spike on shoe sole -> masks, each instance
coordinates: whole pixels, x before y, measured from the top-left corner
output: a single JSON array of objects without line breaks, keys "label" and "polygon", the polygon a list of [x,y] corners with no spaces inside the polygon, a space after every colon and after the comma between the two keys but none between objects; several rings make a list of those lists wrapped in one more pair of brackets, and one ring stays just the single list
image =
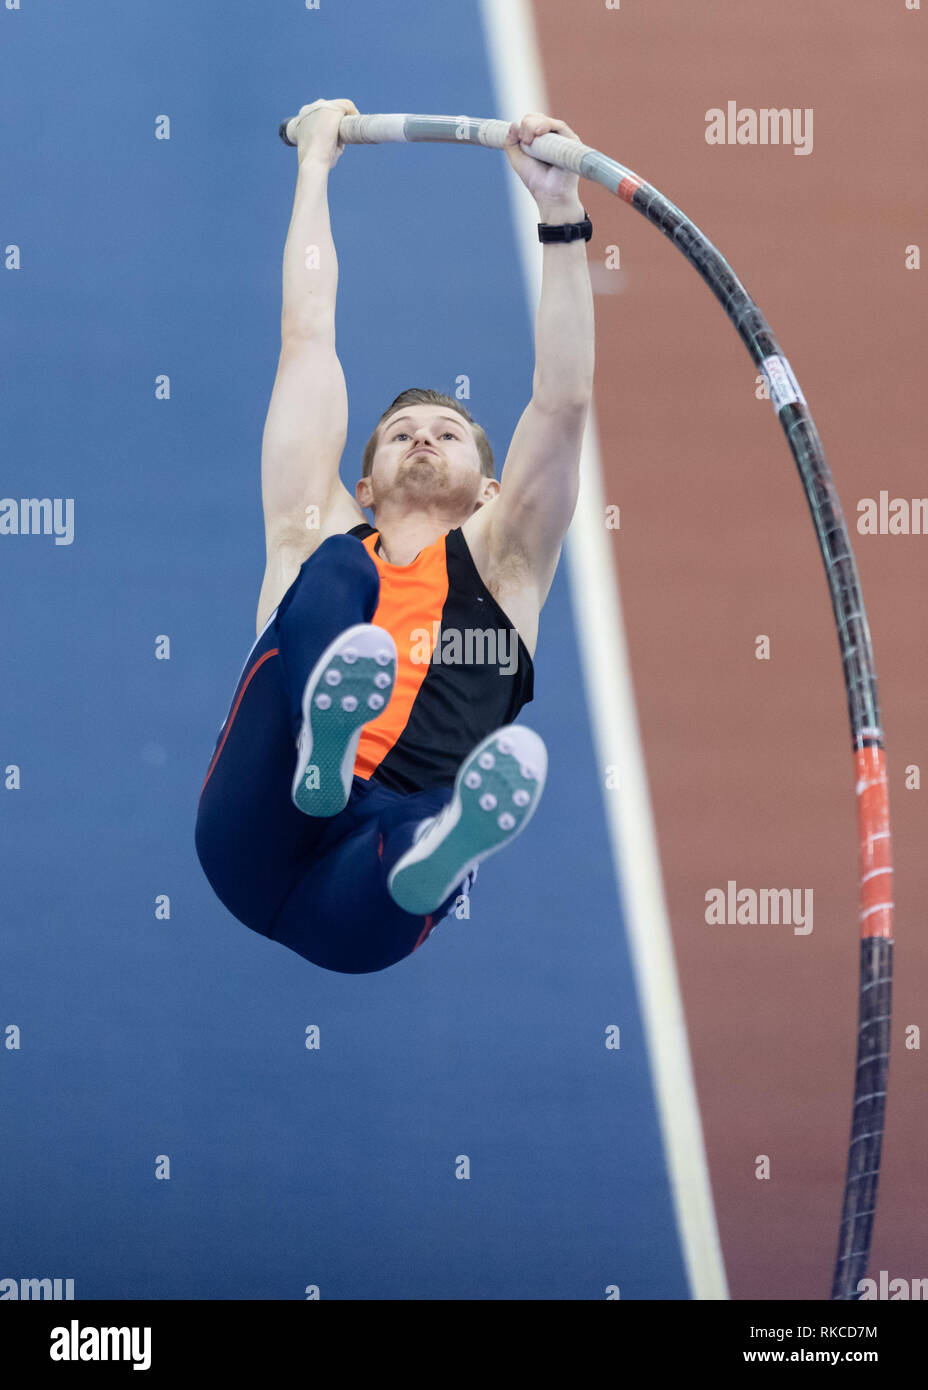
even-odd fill
[{"label": "spike on shoe sole", "polygon": [[364,724],[380,715],[391,698],[396,676],[397,655],[394,640],[385,629],[366,623],[347,628],[326,648],[307,679],[302,700],[303,722],[299,737],[297,762],[291,792],[293,803],[307,815],[323,818],[337,814],[348,804],[353,778],[353,769]]},{"label": "spike on shoe sole", "polygon": [[407,912],[423,916],[434,912],[472,868],[513,840],[522,831],[538,806],[547,771],[547,752],[541,737],[522,725],[508,725],[494,732],[474,748],[458,769],[453,797],[442,811],[419,827],[413,844],[394,865],[388,877],[388,889],[394,901]]}]

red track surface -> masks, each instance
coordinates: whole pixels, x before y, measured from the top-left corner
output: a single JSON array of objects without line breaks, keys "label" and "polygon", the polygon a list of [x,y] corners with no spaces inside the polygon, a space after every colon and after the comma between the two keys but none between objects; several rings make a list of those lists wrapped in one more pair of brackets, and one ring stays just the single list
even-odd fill
[{"label": "red track surface", "polygon": [[[837,641],[821,562],[798,477],[771,404],[755,398],[753,365],[722,310],[685,259],[636,213],[590,183],[582,187],[595,228],[589,258],[603,264],[608,245],[620,246],[621,271],[597,271],[597,411],[608,501],[622,507],[615,549],[644,745],[722,1241],[733,1299],[828,1298],[841,1208],[855,1051],[858,947],[857,844],[852,759]],[[926,1048],[906,1047],[906,1028],[928,1024],[928,809],[928,655],[924,596],[928,587],[928,535],[863,536],[856,531],[861,498],[928,496],[924,456],[928,411],[923,379],[925,270],[905,269],[906,246],[928,254],[924,77],[928,12],[883,3],[627,0],[620,7],[533,0],[551,108],[588,143],[630,167],[680,206],[715,243],[764,312],[797,373],[822,437],[851,534],[874,641],[886,738],[896,874],[896,983],[887,1131],[871,1270],[909,1279],[928,1276]],[[789,926],[707,926],[704,893],[733,879],[739,887],[812,889],[815,928],[797,936]],[[706,112],[731,100],[741,107],[813,108],[813,153],[797,156],[791,147],[706,144]],[[755,660],[755,638],[770,637],[770,660]],[[754,1177],[757,1155],[770,1158],[770,1181]],[[919,766],[923,788],[906,789],[908,766]]]}]

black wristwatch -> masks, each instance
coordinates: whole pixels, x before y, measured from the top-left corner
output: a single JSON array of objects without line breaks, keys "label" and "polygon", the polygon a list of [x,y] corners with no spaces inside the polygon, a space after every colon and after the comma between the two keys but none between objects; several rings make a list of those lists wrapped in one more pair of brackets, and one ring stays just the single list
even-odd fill
[{"label": "black wristwatch", "polygon": [[558,225],[551,225],[544,223],[538,223],[538,233],[539,241],[543,243],[553,243],[570,242],[580,239],[590,241],[592,234],[592,223],[584,207],[584,220],[580,222]]}]

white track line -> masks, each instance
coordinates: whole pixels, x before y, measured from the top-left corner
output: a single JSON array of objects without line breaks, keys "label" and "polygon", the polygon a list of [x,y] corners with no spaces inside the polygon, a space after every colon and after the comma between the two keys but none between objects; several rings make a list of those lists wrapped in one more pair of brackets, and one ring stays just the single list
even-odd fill
[{"label": "white track line", "polygon": [[[729,1298],[710,1184],[639,733],[616,576],[608,540],[595,415],[591,407],[584,442],[578,505],[566,538],[571,602],[585,680],[619,899],[623,905],[677,1221],[692,1298],[703,1300]],[[479,0],[497,103],[494,115],[516,120],[529,111],[549,111],[530,0]],[[542,250],[537,239],[537,213],[520,181],[512,174],[508,181],[514,223],[531,312],[535,314],[541,290]],[[605,789],[605,768],[611,765],[616,771],[617,790]],[[595,628],[584,595],[596,592]],[[608,643],[596,639],[603,629],[613,637]],[[622,207],[616,214],[636,215]]]}]

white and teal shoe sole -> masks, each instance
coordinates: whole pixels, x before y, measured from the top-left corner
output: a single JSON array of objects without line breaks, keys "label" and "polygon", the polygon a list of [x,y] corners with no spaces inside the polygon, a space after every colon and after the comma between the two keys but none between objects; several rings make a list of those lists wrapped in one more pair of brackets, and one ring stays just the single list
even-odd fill
[{"label": "white and teal shoe sole", "polygon": [[512,841],[526,826],[540,799],[547,771],[547,755],[544,741],[533,731],[520,725],[509,725],[486,737],[466,758],[457,772],[453,797],[437,816],[425,821],[415,842],[393,867],[388,877],[388,890],[396,904],[411,914],[428,915],[435,911],[473,867]]},{"label": "white and teal shoe sole", "polygon": [[366,623],[347,628],[326,648],[307,679],[302,700],[303,723],[298,744],[298,756],[291,792],[294,804],[305,814],[316,817],[335,816],[347,806],[352,786],[354,765],[364,724],[380,715],[391,697],[396,677],[397,653],[392,636],[384,629]]}]

